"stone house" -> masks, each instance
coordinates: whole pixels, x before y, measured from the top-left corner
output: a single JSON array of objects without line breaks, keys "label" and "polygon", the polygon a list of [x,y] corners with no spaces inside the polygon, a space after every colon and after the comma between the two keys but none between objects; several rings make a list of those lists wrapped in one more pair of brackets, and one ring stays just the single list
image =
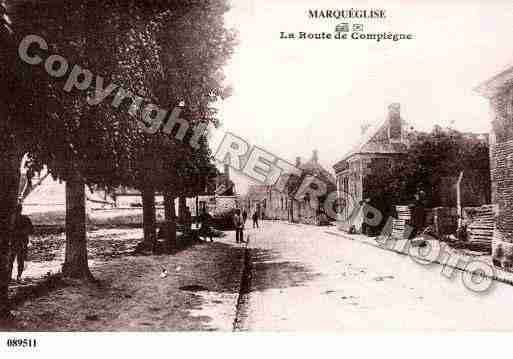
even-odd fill
[{"label": "stone house", "polygon": [[490,161],[492,192],[492,202],[494,206],[495,220],[492,243],[492,252],[494,264],[501,267],[511,269],[513,262],[513,66],[481,84],[476,91],[489,100],[492,129],[490,136]]},{"label": "stone house", "polygon": [[[298,222],[309,224],[317,224],[319,219],[318,214],[325,211],[323,207],[325,197],[318,198],[307,196],[297,199],[296,196],[298,188],[292,188],[290,192],[294,193],[289,199],[289,221]],[[298,183],[300,183],[307,176],[312,176],[322,181],[326,186],[326,191],[328,194],[336,191],[335,178],[332,174],[320,165],[317,150],[313,150],[311,159],[304,163],[305,164],[299,162],[297,167],[301,170],[302,175]]]},{"label": "stone house", "polygon": [[336,176],[336,182],[339,201],[339,220],[344,224],[343,228],[348,229],[352,226],[361,231],[362,219],[354,215],[360,204],[371,195],[371,185],[384,169],[393,166],[404,159],[409,145],[409,131],[407,123],[401,118],[400,109],[400,104],[394,103],[388,106],[388,112],[385,117],[362,130],[362,136],[357,144],[338,162],[333,166]]},{"label": "stone house", "polygon": [[281,220],[287,220],[291,222],[298,222],[308,224],[317,224],[319,210],[322,210],[323,199],[306,196],[302,198],[296,198],[296,194],[298,189],[298,185],[305,176],[313,176],[319,179],[327,185],[327,192],[335,191],[335,180],[332,174],[330,173],[320,165],[318,157],[318,151],[314,149],[311,159],[305,163],[301,163],[301,158],[297,156],[295,166],[301,170],[301,176],[299,177],[283,174],[287,180],[284,191],[278,191],[275,186],[261,185],[251,185],[244,203],[245,208],[249,209],[248,213],[253,213],[254,210],[259,210],[263,218]]}]

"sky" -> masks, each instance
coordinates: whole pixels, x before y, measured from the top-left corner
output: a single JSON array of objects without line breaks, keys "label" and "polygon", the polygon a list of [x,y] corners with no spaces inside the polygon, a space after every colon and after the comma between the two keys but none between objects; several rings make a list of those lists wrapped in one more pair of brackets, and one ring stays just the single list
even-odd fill
[{"label": "sky", "polygon": [[[494,0],[481,3],[475,0],[396,1],[266,0],[231,0],[232,8],[225,17],[226,26],[238,30],[238,45],[225,70],[227,81],[233,88],[232,96],[219,105],[219,116],[223,124],[214,138],[229,131],[292,163],[297,155],[308,161],[314,148],[318,150],[321,165],[333,173],[332,167],[359,138],[361,125],[366,122],[374,122],[386,116],[387,106],[394,102],[401,103],[401,116],[418,130],[430,130],[436,123],[465,131],[488,132],[490,123],[488,101],[474,91],[476,86],[513,64],[513,5],[511,1]],[[334,32],[335,26],[342,22],[364,24],[364,32],[382,32],[413,33],[414,40],[378,42],[371,40],[280,40],[280,32]],[[385,8],[386,19],[370,20],[312,19],[307,16],[309,9],[351,9]],[[238,192],[243,194],[250,183],[246,177],[233,174]]]}]

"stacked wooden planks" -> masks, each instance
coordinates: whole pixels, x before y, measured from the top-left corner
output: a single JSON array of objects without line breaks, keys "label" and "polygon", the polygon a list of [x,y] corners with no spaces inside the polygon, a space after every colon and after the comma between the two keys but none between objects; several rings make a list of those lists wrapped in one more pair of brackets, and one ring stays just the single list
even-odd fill
[{"label": "stacked wooden planks", "polygon": [[399,239],[403,239],[405,230],[406,223],[411,220],[411,212],[409,206],[395,206],[397,217],[393,219],[392,224],[392,237]]},{"label": "stacked wooden planks", "polygon": [[397,219],[402,220],[409,221],[411,218],[411,211],[408,205],[402,205],[400,206],[395,206],[397,215]]},{"label": "stacked wooden planks", "polygon": [[493,205],[485,205],[480,207],[466,208],[464,209],[465,213],[469,218],[469,222],[467,226],[468,241],[474,245],[482,246],[483,249],[490,250],[493,237],[494,225],[494,216]]},{"label": "stacked wooden planks", "polygon": [[392,237],[396,238],[397,239],[402,239],[404,238],[404,234],[405,222],[404,220],[395,219],[395,217],[392,221],[392,234],[391,232]]}]

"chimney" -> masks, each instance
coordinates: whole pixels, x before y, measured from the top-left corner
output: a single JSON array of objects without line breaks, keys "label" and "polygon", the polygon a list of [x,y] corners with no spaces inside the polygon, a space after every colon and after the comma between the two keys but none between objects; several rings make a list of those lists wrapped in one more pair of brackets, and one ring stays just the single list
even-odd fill
[{"label": "chimney", "polygon": [[389,141],[394,142],[401,142],[403,138],[402,123],[400,113],[400,103],[393,103],[388,106],[388,135]]},{"label": "chimney", "polygon": [[229,166],[228,164],[224,164],[224,174],[228,180],[229,178],[230,180],[230,175]]},{"label": "chimney", "polygon": [[300,167],[301,165],[301,157],[297,156],[299,157],[296,157],[296,160],[295,167]]},{"label": "chimney", "polygon": [[394,119],[400,118],[400,103],[393,103],[388,106],[389,116],[391,118],[396,118]]},{"label": "chimney", "polygon": [[317,150],[313,150],[312,157],[312,162],[316,164],[318,163],[318,152]]},{"label": "chimney", "polygon": [[361,135],[364,135],[369,128],[371,127],[371,123],[367,122],[366,122],[362,124],[361,123],[360,129],[361,127]]}]

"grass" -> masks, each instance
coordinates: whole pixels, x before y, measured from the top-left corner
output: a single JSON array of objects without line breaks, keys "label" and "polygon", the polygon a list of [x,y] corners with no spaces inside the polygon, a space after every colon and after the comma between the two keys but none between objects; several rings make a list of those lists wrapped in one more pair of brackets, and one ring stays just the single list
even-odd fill
[{"label": "grass", "polygon": [[[86,282],[62,279],[58,276],[49,278],[33,288],[15,295],[14,320],[2,326],[1,330],[32,331],[79,331],[184,330],[212,330],[211,317],[204,315],[193,315],[194,311],[201,309],[204,305],[222,308],[220,313],[224,313],[225,321],[231,325],[233,319],[241,275],[243,256],[243,248],[235,247],[225,243],[216,242],[196,244],[175,255],[137,256],[127,256],[115,258],[91,270],[97,282]],[[185,289],[193,287],[208,289],[208,297]],[[164,268],[168,274],[164,279],[161,275]],[[211,303],[206,303],[206,298],[210,298]]]}]

